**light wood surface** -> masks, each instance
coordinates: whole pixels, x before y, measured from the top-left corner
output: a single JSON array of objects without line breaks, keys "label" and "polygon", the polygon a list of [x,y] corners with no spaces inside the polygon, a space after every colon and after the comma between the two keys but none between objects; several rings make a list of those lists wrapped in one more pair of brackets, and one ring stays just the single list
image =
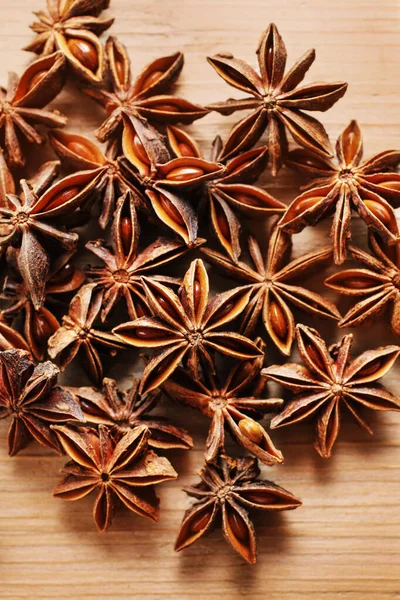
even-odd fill
[{"label": "light wood surface", "polygon": [[[101,599],[213,599],[264,598],[271,600],[393,600],[400,597],[400,413],[370,415],[375,434],[372,438],[353,425],[345,422],[333,458],[327,462],[317,456],[311,445],[311,426],[285,428],[273,434],[286,459],[284,466],[263,470],[263,474],[302,497],[304,505],[296,511],[254,518],[260,542],[258,565],[250,567],[231,551],[218,531],[181,554],[173,553],[174,538],[188,501],[180,487],[196,480],[196,471],[201,467],[207,420],[188,410],[174,406],[167,411],[180,424],[186,424],[195,438],[196,448],[190,453],[172,452],[170,458],[181,474],[177,481],[158,487],[162,502],[162,519],[155,525],[125,512],[118,515],[109,534],[99,536],[91,519],[92,497],[72,504],[51,498],[63,461],[33,444],[16,458],[8,459],[6,447],[7,423],[0,423],[0,597],[8,600]],[[226,49],[253,63],[259,35],[271,20],[276,22],[287,44],[290,64],[310,46],[317,49],[317,60],[306,80],[347,80],[350,84],[347,95],[322,118],[333,140],[351,118],[357,117],[364,131],[366,155],[400,145],[400,0],[205,0],[112,0],[111,14],[117,18],[112,30],[129,48],[134,72],[154,58],[181,49],[187,62],[176,90],[190,100],[203,104],[228,98],[233,91],[218,78],[204,57]],[[44,8],[44,0],[0,0],[0,31],[1,81],[5,83],[7,69],[21,70],[31,57],[20,50],[30,39],[31,11]],[[90,134],[101,121],[101,112],[88,100],[65,90],[54,105],[70,116],[69,130]],[[189,128],[206,149],[217,132],[226,135],[234,119],[211,115]],[[355,333],[357,350],[395,341],[384,321],[370,329]],[[326,241],[326,224],[295,237],[295,255]],[[295,191],[293,176],[283,170],[276,182],[266,178],[269,191],[288,201]],[[400,365],[385,379],[390,390],[399,391]],[[356,223],[354,240],[363,246],[366,231]],[[324,328],[330,342],[341,334],[333,327]],[[116,366],[110,376],[122,376],[125,367]],[[72,98],[80,99],[71,111]]]}]

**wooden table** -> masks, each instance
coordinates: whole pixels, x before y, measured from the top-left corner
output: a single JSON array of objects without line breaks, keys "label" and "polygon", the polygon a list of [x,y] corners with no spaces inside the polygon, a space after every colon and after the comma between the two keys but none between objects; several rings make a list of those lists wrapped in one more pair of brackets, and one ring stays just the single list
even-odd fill
[{"label": "wooden table", "polygon": [[[0,425],[0,599],[68,599],[208,599],[265,598],[269,600],[393,600],[400,597],[400,413],[371,415],[375,434],[371,439],[353,424],[345,423],[334,456],[329,462],[319,458],[311,447],[311,426],[287,428],[275,433],[274,438],[286,457],[285,466],[263,470],[263,474],[296,493],[305,503],[298,511],[255,517],[259,540],[259,563],[251,568],[230,550],[219,531],[182,554],[173,553],[173,542],[183,513],[190,503],[179,488],[196,480],[195,472],[201,467],[206,421],[190,411],[173,407],[171,412],[178,423],[187,424],[197,443],[192,453],[171,452],[171,460],[182,475],[177,481],[159,488],[163,506],[161,521],[155,525],[125,512],[117,516],[110,532],[101,536],[95,531],[91,515],[92,498],[70,504],[51,498],[64,458],[57,458],[33,444],[13,460],[6,455],[6,422]],[[187,61],[177,91],[191,100],[203,103],[225,99],[232,92],[207,63],[204,55],[232,49],[236,55],[255,63],[254,52],[261,32],[271,20],[276,22],[287,43],[290,64],[309,47],[317,48],[317,59],[308,80],[349,80],[348,95],[322,118],[333,140],[351,118],[357,117],[363,127],[367,155],[400,145],[400,0],[305,0],[298,2],[287,0],[141,0],[112,0],[111,12],[117,19],[112,31],[128,46],[135,73],[151,59],[182,49]],[[0,32],[1,80],[5,83],[7,69],[21,71],[31,57],[20,50],[30,39],[31,11],[44,7],[44,0],[0,1]],[[90,134],[101,121],[101,111],[69,88],[54,104],[70,116],[70,130]],[[226,135],[234,119],[211,115],[190,128],[205,148],[217,132]],[[356,335],[356,349],[395,341],[384,321]],[[269,190],[287,201],[295,194],[294,178],[283,170],[278,180],[265,179]],[[295,238],[295,255],[326,241],[327,225]],[[386,381],[396,393],[400,374],[399,368]],[[356,223],[355,242],[364,245],[365,230]],[[324,329],[331,342],[341,334],[331,326]],[[124,369],[119,365],[110,375],[121,375]],[[82,100],[71,110],[71,97]]]}]

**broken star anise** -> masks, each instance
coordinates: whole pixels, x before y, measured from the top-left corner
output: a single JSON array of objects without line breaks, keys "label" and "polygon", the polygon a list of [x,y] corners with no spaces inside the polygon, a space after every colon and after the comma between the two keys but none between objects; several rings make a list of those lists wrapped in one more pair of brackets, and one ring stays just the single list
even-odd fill
[{"label": "broken star anise", "polygon": [[105,65],[104,50],[98,36],[112,25],[114,18],[99,18],[100,13],[108,7],[110,0],[47,0],[47,12],[41,11],[35,13],[39,20],[31,24],[31,28],[36,34],[35,39],[23,49],[45,56],[56,51],[61,52],[75,73],[85,79],[98,84],[104,79]]},{"label": "broken star anise", "polygon": [[55,384],[59,370],[53,363],[49,361],[35,365],[30,356],[29,352],[14,349],[0,352],[0,420],[11,416],[12,420],[8,434],[9,455],[14,456],[33,439],[43,445],[61,453],[61,447],[50,425],[61,422],[76,421],[84,420],[77,398],[68,390]]},{"label": "broken star anise", "polygon": [[233,260],[211,249],[202,249],[206,259],[229,277],[242,281],[251,286],[251,298],[242,314],[240,332],[247,336],[251,335],[261,319],[272,341],[283,354],[290,355],[291,349],[295,334],[295,321],[291,306],[317,316],[333,319],[340,319],[340,314],[334,304],[311,290],[291,283],[294,280],[303,280],[307,274],[321,268],[332,261],[332,249],[329,245],[290,261],[292,245],[291,236],[281,231],[279,227],[275,227],[271,234],[267,250],[264,254],[254,236],[248,236],[249,253],[254,267],[249,266],[246,262]]},{"label": "broken star anise", "polygon": [[352,210],[356,211],[365,222],[369,229],[378,233],[386,243],[393,244],[400,240],[400,236],[393,207],[400,206],[400,175],[393,171],[400,162],[400,151],[390,150],[375,155],[362,163],[363,147],[361,131],[356,121],[352,121],[339,137],[336,145],[337,163],[305,150],[295,150],[289,154],[288,165],[299,170],[313,179],[306,187],[306,191],[293,200],[280,222],[280,226],[286,231],[292,234],[301,231],[308,225],[314,225],[325,216],[334,213],[331,235],[333,242],[335,264],[341,264],[345,260],[348,241],[351,237],[350,227]]},{"label": "broken star anise", "polygon": [[[205,453],[205,460],[209,462],[215,460],[219,454],[225,450],[225,431],[229,431],[237,443],[257,457],[264,463],[270,465],[283,462],[282,453],[276,449],[268,434],[258,421],[264,415],[283,405],[283,401],[279,399],[264,399],[265,380],[259,376],[263,363],[263,357],[258,357],[252,360],[241,362],[232,367],[227,376],[224,383],[215,375],[205,369],[203,380],[190,376],[184,369],[180,368],[162,384],[162,388],[172,399],[201,411],[205,415],[212,419],[206,444]],[[265,348],[262,340],[257,340],[261,351]]]},{"label": "broken star anise", "polygon": [[125,432],[122,436],[118,436],[104,425],[99,425],[98,431],[90,428],[80,428],[76,430],[67,427],[53,426],[53,431],[58,435],[60,442],[72,461],[66,464],[63,470],[64,477],[54,490],[54,496],[71,501],[80,499],[94,491],[97,492],[93,513],[94,521],[99,531],[106,531],[109,527],[120,503],[136,514],[157,521],[159,517],[159,500],[154,491],[153,485],[176,478],[177,474],[168,460],[148,448],[149,430],[143,426]]},{"label": "broken star anise", "polygon": [[89,377],[97,384],[101,383],[103,376],[102,363],[96,345],[110,350],[113,355],[118,349],[122,349],[126,346],[114,334],[99,330],[93,327],[102,307],[103,291],[97,289],[96,284],[85,284],[74,297],[70,304],[68,313],[63,317],[61,326],[48,341],[48,353],[51,359],[59,358],[61,371],[65,369],[80,352],[86,360],[86,365]]},{"label": "broken star anise", "polygon": [[305,365],[290,363],[280,366],[276,365],[265,368],[262,372],[267,378],[279,383],[293,392],[294,396],[281,413],[274,417],[271,422],[272,429],[301,421],[313,416],[317,419],[314,447],[323,458],[329,458],[339,432],[341,412],[346,407],[361,427],[369,433],[373,433],[360,414],[360,408],[370,408],[376,410],[400,410],[400,401],[376,381],[388,372],[400,353],[400,347],[393,345],[366,351],[353,360],[350,354],[353,338],[351,334],[347,335],[338,343],[329,348],[316,330],[298,324],[297,329],[298,350]]},{"label": "broken star anise", "polygon": [[361,268],[352,268],[336,273],[324,281],[326,285],[344,295],[361,298],[338,323],[339,327],[356,327],[368,325],[390,307],[390,322],[393,332],[400,336],[400,245],[388,246],[381,241],[376,234],[370,232],[369,241],[373,256],[361,249],[350,245],[348,249],[352,258],[361,264]]},{"label": "broken star anise", "polygon": [[43,125],[49,127],[63,127],[68,120],[58,111],[51,111],[43,108],[48,104],[58,95],[64,85],[65,75],[65,59],[61,53],[55,53],[36,61],[29,66],[20,77],[15,73],[10,72],[8,78],[8,84],[7,88],[0,87],[0,131],[6,151],[6,157],[9,164],[12,168],[25,166],[26,157],[21,147],[21,142],[24,137],[29,143],[44,144],[45,137],[36,130],[36,125]]},{"label": "broken star anise", "polygon": [[194,377],[198,376],[200,364],[213,371],[212,355],[214,351],[243,360],[254,358],[263,354],[254,342],[239,334],[219,329],[237,317],[246,308],[252,290],[248,287],[236,288],[219,294],[209,301],[209,279],[202,260],[198,259],[193,261],[184,278],[183,284],[178,295],[167,287],[149,278],[143,277],[142,282],[150,308],[154,313],[154,317],[142,317],[115,327],[113,331],[122,342],[135,347],[155,349],[155,354],[145,367],[141,382],[141,393],[145,393],[154,389],[163,383],[175,370],[182,361]]},{"label": "broken star anise", "polygon": [[87,274],[89,279],[97,283],[99,288],[104,290],[103,305],[101,316],[103,323],[118,303],[120,299],[124,299],[130,319],[135,319],[141,316],[150,316],[151,312],[148,307],[141,280],[141,275],[146,275],[150,278],[168,285],[179,285],[181,281],[173,277],[157,274],[157,269],[182,256],[188,249],[186,245],[179,241],[160,237],[144,249],[139,250],[140,228],[132,195],[128,191],[118,202],[111,231],[112,239],[112,249],[106,247],[104,240],[89,241],[85,247],[104,262],[104,266],[87,268]]},{"label": "broken star anise", "polygon": [[164,450],[173,449],[190,449],[193,445],[193,441],[187,431],[174,425],[165,418],[148,415],[158,405],[162,392],[152,392],[144,396],[140,395],[139,391],[140,379],[132,379],[132,386],[126,393],[119,390],[114,379],[104,378],[101,390],[91,387],[69,388],[79,399],[82,410],[87,423],[92,424],[102,424],[116,429],[121,433],[142,425],[147,427],[150,431],[148,443],[151,447]]},{"label": "broken star anise", "polygon": [[111,36],[106,42],[106,57],[109,74],[109,78],[106,85],[83,89],[84,92],[106,109],[108,117],[96,132],[97,138],[102,142],[121,135],[122,131],[122,114],[135,114],[143,117],[151,122],[172,123],[191,123],[207,114],[208,110],[178,97],[165,94],[179,76],[185,59],[180,51],[168,56],[162,57],[153,61],[143,69],[134,82],[132,82],[130,60],[125,46],[119,42],[116,38]]},{"label": "broken star anise", "polygon": [[220,518],[224,537],[238,553],[249,563],[255,563],[257,558],[256,537],[255,530],[249,515],[249,510],[279,511],[295,509],[301,505],[301,501],[288,491],[272,482],[258,479],[260,472],[256,459],[249,457],[233,458],[223,455],[214,463],[206,464],[199,473],[201,482],[195,485],[183,489],[190,496],[198,501],[185,513],[176,542],[175,550],[179,551],[191,545],[214,527]]},{"label": "broken star anise", "polygon": [[346,92],[347,84],[342,82],[330,83],[313,83],[297,88],[315,59],[315,50],[310,50],[285,74],[287,53],[285,45],[275,25],[271,23],[263,34],[257,52],[260,74],[244,61],[234,58],[232,54],[218,54],[207,59],[219,75],[231,86],[252,96],[241,99],[232,99],[207,106],[225,116],[239,110],[252,110],[251,114],[240,121],[234,128],[230,136],[237,138],[241,150],[247,150],[260,138],[264,131],[268,128],[268,146],[272,172],[275,176],[286,157],[288,145],[286,129],[299,145],[316,150],[327,156],[331,156],[331,148],[328,136],[321,122],[302,111],[325,111],[332,107]]}]

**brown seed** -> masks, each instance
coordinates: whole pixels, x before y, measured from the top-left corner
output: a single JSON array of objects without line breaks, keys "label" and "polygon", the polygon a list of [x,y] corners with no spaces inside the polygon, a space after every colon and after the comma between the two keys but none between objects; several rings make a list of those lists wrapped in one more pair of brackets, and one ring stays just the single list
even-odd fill
[{"label": "brown seed", "polygon": [[297,216],[310,209],[313,207],[325,197],[323,196],[311,196],[313,197],[308,197],[303,199],[296,204],[290,211],[292,213],[296,216]]},{"label": "brown seed", "polygon": [[83,158],[92,162],[98,162],[96,155],[92,149],[83,142],[75,140],[67,143],[66,147],[72,152]]},{"label": "brown seed", "polygon": [[158,295],[157,300],[160,305],[171,317],[175,318],[176,316],[175,310],[168,299],[167,300],[164,296]]},{"label": "brown seed", "polygon": [[196,519],[195,517],[191,522],[191,524],[190,529],[192,533],[197,533],[201,531],[205,528],[209,521],[211,515],[208,507],[207,510],[200,511],[200,513],[196,515]]},{"label": "brown seed", "polygon": [[166,335],[164,334],[158,330],[151,329],[144,327],[139,327],[135,330],[136,336],[140,339],[149,340],[160,339]]},{"label": "brown seed", "polygon": [[180,142],[178,145],[180,155],[183,157],[190,157],[194,155],[193,149],[192,149],[190,145],[184,142]]},{"label": "brown seed", "polygon": [[47,341],[54,331],[50,324],[43,314],[39,313],[36,313],[33,320],[32,329],[34,339],[40,344]]},{"label": "brown seed", "polygon": [[378,184],[380,186],[391,190],[400,191],[400,181],[396,180],[392,181],[390,181],[382,182]]},{"label": "brown seed", "polygon": [[217,226],[219,229],[220,233],[227,241],[231,241],[231,237],[229,223],[225,215],[222,211],[217,205],[218,208],[216,208],[217,216],[216,220],[217,222]]},{"label": "brown seed", "polygon": [[380,369],[381,365],[381,361],[379,358],[366,365],[358,372],[356,377],[366,377],[371,375],[375,373]]},{"label": "brown seed", "polygon": [[53,276],[51,280],[52,284],[54,283],[61,284],[68,282],[71,278],[74,272],[74,270],[71,264],[66,264]]},{"label": "brown seed", "polygon": [[137,317],[149,316],[149,311],[144,303],[138,300],[135,301],[135,306],[134,306],[136,313]]},{"label": "brown seed", "polygon": [[80,39],[76,39],[72,38],[68,40],[67,44],[70,51],[73,55],[81,64],[92,72],[96,72],[99,63],[97,51],[93,44],[92,44],[86,40]]},{"label": "brown seed", "polygon": [[119,60],[116,60],[115,63],[115,68],[118,80],[122,85],[124,83],[124,79],[125,73],[124,65],[123,61]]},{"label": "brown seed", "polygon": [[158,70],[152,72],[147,76],[143,82],[142,86],[142,90],[146,89],[157,82],[163,74],[163,72]]},{"label": "brown seed", "polygon": [[204,170],[198,167],[180,167],[175,169],[174,169],[167,174],[166,177],[167,180],[178,181],[189,181],[195,179],[204,175]]},{"label": "brown seed", "polygon": [[353,159],[357,150],[358,146],[358,141],[356,136],[354,132],[350,131],[347,135],[347,138],[345,144],[344,151],[344,155],[346,164],[349,164]]},{"label": "brown seed", "polygon": [[180,112],[179,107],[175,105],[169,104],[154,104],[152,108],[158,111],[169,112]]},{"label": "brown seed", "polygon": [[195,311],[197,311],[200,303],[201,297],[201,286],[198,280],[195,280],[194,283],[193,287],[194,305]]},{"label": "brown seed", "polygon": [[179,225],[184,226],[186,225],[181,215],[177,209],[165,195],[159,193],[159,200],[162,208],[165,212],[173,221]]},{"label": "brown seed", "polygon": [[277,501],[277,497],[272,494],[269,494],[262,491],[252,491],[246,492],[248,491],[243,490],[243,495],[245,499],[256,504],[262,505],[266,505],[275,504]]},{"label": "brown seed", "polygon": [[391,216],[387,208],[378,202],[374,200],[370,200],[366,199],[368,200],[364,200],[364,204],[381,223],[385,225],[389,225],[391,221]]},{"label": "brown seed", "polygon": [[238,426],[241,432],[253,442],[258,445],[261,443],[264,437],[264,432],[262,426],[257,422],[252,419],[248,418],[244,418],[239,421]]},{"label": "brown seed", "polygon": [[47,70],[43,70],[35,73],[31,78],[28,83],[28,88],[27,86],[28,91],[29,91],[35,87],[38,83],[44,79],[48,72]]},{"label": "brown seed", "polygon": [[285,314],[281,307],[276,301],[272,300],[270,303],[270,321],[273,330],[279,338],[283,340],[287,337],[288,329],[288,324],[286,319]]},{"label": "brown seed", "polygon": [[320,369],[324,372],[324,363],[322,358],[319,352],[315,347],[310,344],[305,344],[306,351],[309,356],[311,361]]},{"label": "brown seed", "polygon": [[351,289],[362,289],[369,288],[373,283],[371,280],[366,277],[351,277],[353,278],[346,279],[345,282],[345,286]]},{"label": "brown seed", "polygon": [[239,541],[244,542],[248,537],[248,530],[244,521],[242,517],[235,511],[233,512],[228,512],[228,520],[230,528],[233,534]]},{"label": "brown seed", "polygon": [[73,198],[80,192],[80,188],[77,186],[70,186],[59,192],[52,197],[47,205],[46,204],[45,210],[50,210],[58,207],[66,203]]},{"label": "brown seed", "polygon": [[234,199],[234,200],[242,204],[250,206],[254,206],[256,207],[261,205],[257,196],[251,196],[250,194],[244,193],[237,193],[235,194],[231,194]]},{"label": "brown seed", "polygon": [[150,160],[142,142],[137,134],[135,134],[133,138],[133,147],[134,153],[140,161],[147,165],[150,165]]},{"label": "brown seed", "polygon": [[235,305],[233,301],[230,301],[225,304],[217,310],[214,314],[213,318],[213,322],[215,322],[219,320],[229,314],[234,307],[234,305]]},{"label": "brown seed", "polygon": [[132,239],[133,230],[131,218],[127,217],[123,217],[120,222],[120,232],[122,244],[125,255],[128,255],[130,250]]}]

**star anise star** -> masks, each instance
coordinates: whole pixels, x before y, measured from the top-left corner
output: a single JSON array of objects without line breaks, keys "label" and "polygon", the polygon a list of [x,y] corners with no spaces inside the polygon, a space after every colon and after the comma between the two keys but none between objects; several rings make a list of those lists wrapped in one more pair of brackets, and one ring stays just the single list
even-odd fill
[{"label": "star anise star", "polygon": [[123,392],[118,389],[116,382],[112,379],[104,378],[101,391],[92,387],[70,388],[79,399],[81,407],[87,423],[102,424],[117,429],[121,434],[139,426],[146,426],[150,432],[148,443],[151,447],[165,450],[172,449],[190,449],[193,445],[193,441],[187,431],[174,425],[169,421],[160,417],[149,416],[149,414],[159,403],[161,392],[153,392],[144,396],[140,395],[139,391],[140,379],[132,379],[132,386],[127,392]]},{"label": "star anise star", "polygon": [[176,478],[177,474],[168,460],[156,454],[148,448],[149,430],[143,426],[131,430],[120,436],[116,436],[105,425],[100,425],[98,429],[82,428],[76,430],[66,427],[53,427],[65,451],[72,460],[63,469],[64,477],[54,490],[54,496],[71,501],[80,499],[92,492],[97,491],[93,512],[94,521],[99,531],[105,531],[109,528],[119,503],[138,515],[157,521],[159,517],[159,501],[154,490],[154,485]]},{"label": "star anise star", "polygon": [[29,66],[20,77],[15,73],[9,72],[7,89],[0,87],[0,131],[3,135],[8,164],[13,168],[24,166],[26,161],[25,154],[21,148],[21,141],[24,137],[29,143],[44,144],[45,137],[36,130],[36,125],[43,125],[47,127],[63,127],[68,119],[58,111],[51,111],[43,108],[48,104],[58,95],[64,85],[65,75],[65,59],[61,53],[55,53],[36,61]]},{"label": "star anise star", "polygon": [[325,216],[334,213],[331,235],[334,248],[334,260],[336,264],[342,264],[346,257],[347,242],[351,237],[350,227],[352,210],[356,211],[370,229],[378,233],[386,243],[393,244],[400,240],[400,236],[393,208],[400,205],[400,175],[392,171],[400,162],[400,151],[390,150],[375,155],[362,163],[363,147],[361,132],[356,121],[352,121],[339,137],[336,145],[337,163],[304,150],[296,150],[289,153],[288,164],[311,177],[312,181],[306,186],[306,190],[293,201],[280,221],[280,226],[286,231],[292,234],[300,231],[308,225],[314,225]]},{"label": "star anise star", "polygon": [[[263,356],[252,360],[238,363],[232,367],[223,384],[218,378],[209,372],[205,371],[203,380],[190,376],[184,369],[180,368],[162,384],[162,388],[172,399],[201,411],[205,415],[212,419],[206,443],[205,454],[205,460],[209,462],[214,461],[220,453],[225,450],[225,431],[229,431],[237,443],[257,457],[264,463],[270,465],[283,462],[282,453],[276,449],[270,437],[258,421],[264,415],[281,406],[284,402],[279,399],[266,399],[262,397],[265,387],[265,380],[260,377],[260,373],[263,363]],[[264,350],[264,344],[258,339],[259,349]]]},{"label": "star anise star", "polygon": [[340,319],[340,314],[334,304],[316,293],[297,285],[290,284],[292,280],[303,279],[311,271],[321,268],[332,260],[332,248],[328,246],[302,256],[289,262],[292,245],[291,236],[282,232],[279,227],[275,227],[271,234],[267,250],[264,254],[254,236],[248,236],[249,252],[254,268],[242,261],[235,261],[211,249],[201,249],[207,259],[227,276],[242,281],[251,286],[251,296],[249,302],[242,315],[240,332],[249,337],[253,332],[261,319],[272,341],[283,354],[290,355],[292,345],[295,335],[295,321],[291,305],[304,311],[318,316],[333,319]]},{"label": "star anise star", "polygon": [[33,439],[45,446],[61,453],[61,447],[54,432],[50,428],[50,424],[72,421],[83,421],[84,417],[76,398],[69,390],[55,384],[59,370],[53,363],[49,361],[35,365],[27,351],[13,349],[0,352],[0,420],[11,416],[12,420],[8,434],[9,456],[15,455]]},{"label": "star anise star", "polygon": [[213,371],[213,363],[211,355],[214,351],[243,360],[263,355],[254,342],[239,334],[220,330],[220,328],[236,318],[244,309],[250,298],[251,290],[245,287],[233,289],[217,295],[209,301],[209,282],[207,273],[202,261],[198,259],[193,261],[185,276],[179,295],[160,283],[143,276],[142,281],[148,303],[154,313],[155,317],[142,317],[116,327],[113,331],[123,343],[137,347],[158,350],[144,369],[140,390],[143,394],[154,389],[163,383],[175,370],[182,361],[194,377],[198,376],[200,364]]},{"label": "star anise star", "polygon": [[392,345],[378,348],[364,352],[353,360],[350,354],[353,336],[348,334],[338,343],[329,348],[316,330],[298,324],[297,329],[298,350],[305,365],[290,363],[280,366],[276,365],[265,368],[262,372],[267,378],[277,382],[294,393],[294,397],[279,415],[274,417],[271,422],[272,429],[301,421],[313,416],[317,417],[315,448],[322,457],[329,458],[338,435],[340,426],[340,412],[346,407],[356,420],[367,432],[373,433],[360,414],[360,408],[370,408],[376,410],[400,410],[400,401],[376,381],[388,372],[400,353],[400,347]]},{"label": "star anise star", "polygon": [[390,322],[393,332],[400,336],[400,246],[388,246],[381,242],[376,234],[370,234],[369,241],[373,256],[363,250],[354,246],[349,245],[349,252],[352,258],[362,264],[361,268],[352,268],[336,273],[325,280],[327,286],[344,295],[361,298],[338,323],[339,327],[355,327],[367,325],[390,307]]},{"label": "star anise star", "polygon": [[97,83],[101,82],[104,76],[105,63],[103,46],[97,37],[114,23],[114,18],[99,18],[100,13],[108,7],[110,0],[47,0],[47,11],[38,11],[35,15],[40,19],[29,26],[36,34],[35,39],[23,49],[45,56],[57,50],[63,54],[76,74],[92,82]]},{"label": "star anise star", "polygon": [[130,60],[125,46],[119,42],[116,38],[111,36],[106,42],[106,57],[109,74],[109,84],[101,87],[85,88],[84,92],[98,102],[107,111],[108,117],[96,132],[97,138],[102,142],[121,135],[122,131],[122,113],[135,114],[143,117],[151,122],[172,123],[191,123],[207,114],[208,110],[178,97],[165,94],[171,87],[178,77],[183,67],[184,58],[181,52],[156,59],[146,66],[134,81],[132,81]]},{"label": "star anise star", "polygon": [[104,266],[87,268],[88,277],[97,284],[99,288],[104,290],[103,305],[101,316],[103,323],[118,303],[120,299],[124,299],[130,319],[135,319],[145,315],[150,316],[151,312],[148,307],[141,280],[142,275],[147,275],[157,281],[170,285],[179,285],[181,280],[165,275],[157,275],[157,269],[183,255],[188,250],[187,246],[177,240],[171,240],[160,237],[144,249],[139,250],[140,228],[132,195],[128,191],[118,202],[112,228],[112,249],[107,248],[102,240],[91,241],[86,244],[86,248],[103,261]]},{"label": "star anise star", "polygon": [[253,110],[251,114],[240,121],[231,133],[241,140],[240,149],[244,150],[250,148],[268,127],[268,143],[272,172],[275,176],[286,157],[288,144],[286,130],[290,133],[293,139],[300,145],[320,152],[331,157],[331,148],[328,136],[321,122],[302,111],[325,111],[332,107],[346,92],[347,84],[342,82],[332,83],[313,83],[297,88],[315,59],[315,50],[310,50],[284,75],[287,55],[286,48],[276,26],[272,23],[263,34],[257,52],[260,74],[255,71],[249,64],[228,54],[218,54],[207,59],[221,77],[231,86],[251,96],[240,100],[232,99],[210,105],[206,108],[228,115],[238,110]]},{"label": "star anise star", "polygon": [[257,558],[256,537],[255,530],[249,515],[249,511],[256,509],[267,511],[293,510],[301,505],[301,501],[288,491],[272,482],[258,479],[260,472],[256,458],[244,457],[236,459],[223,455],[213,464],[206,464],[199,473],[201,482],[195,485],[183,489],[190,496],[198,501],[185,513],[176,542],[175,550],[179,551],[191,545],[214,527],[218,519],[222,519],[222,529],[226,540],[248,563],[255,563]]},{"label": "star anise star", "polygon": [[89,377],[96,383],[101,383],[103,376],[102,363],[96,345],[108,349],[114,354],[118,349],[122,349],[126,346],[113,334],[95,328],[95,322],[99,315],[102,306],[103,292],[97,289],[96,284],[85,284],[71,301],[68,313],[63,317],[61,326],[48,341],[48,353],[51,359],[59,358],[60,366],[62,371],[72,362],[79,352],[85,357]]}]

